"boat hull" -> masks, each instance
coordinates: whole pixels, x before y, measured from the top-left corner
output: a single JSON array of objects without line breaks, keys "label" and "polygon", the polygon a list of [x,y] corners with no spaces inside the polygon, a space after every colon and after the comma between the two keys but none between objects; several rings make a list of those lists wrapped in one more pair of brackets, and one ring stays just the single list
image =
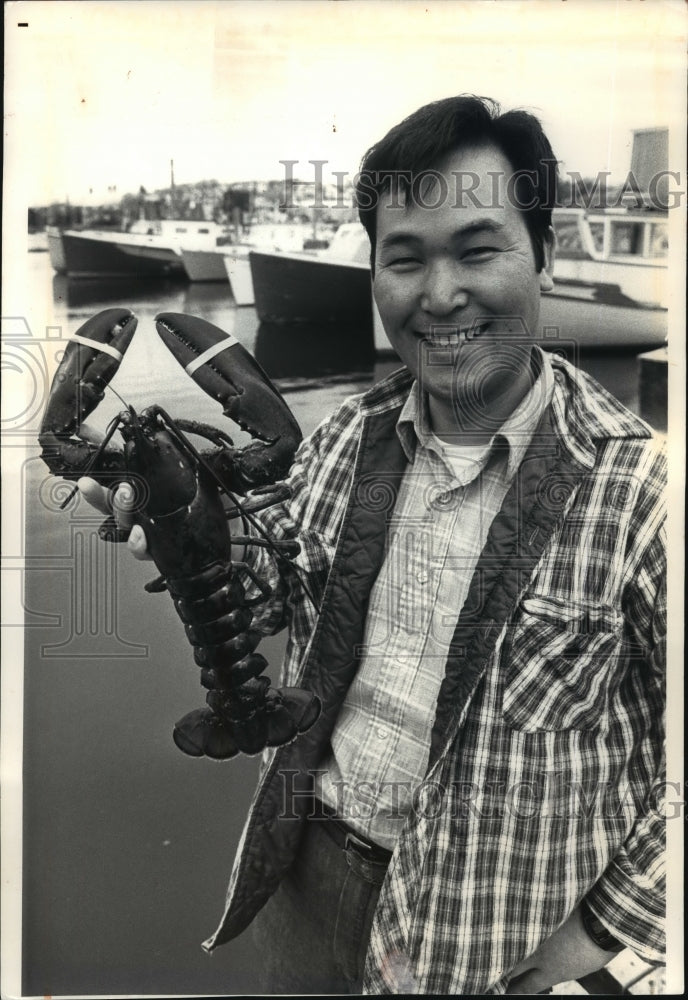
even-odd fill
[{"label": "boat hull", "polygon": [[562,287],[562,293],[566,294],[567,286],[572,290],[572,294],[577,297],[576,287],[584,286],[590,289],[596,300],[601,303],[643,308],[666,309],[668,302],[667,286],[668,272],[666,265],[648,263],[634,264],[611,261],[559,258],[555,264],[554,280]]},{"label": "boat hull", "polygon": [[661,346],[666,342],[668,334],[668,310],[659,308],[645,308],[621,299],[616,303],[608,299],[596,299],[594,287],[585,284],[577,285],[560,283],[553,291],[542,296],[540,314],[540,338],[545,346],[555,346],[558,340],[590,350],[598,348],[647,349]]},{"label": "boat hull", "polygon": [[114,276],[154,276],[185,275],[182,257],[174,247],[157,245],[151,237],[149,242],[139,240],[127,240],[126,233],[89,235],[85,232],[63,231],[61,236],[64,259],[64,271],[73,277]]},{"label": "boat hull", "polygon": [[373,321],[369,265],[305,254],[265,253],[251,250],[249,255],[255,300],[255,308],[261,321],[275,323],[361,323],[372,329]]},{"label": "boat hull", "polygon": [[190,250],[182,249],[181,254],[184,268],[189,279],[194,282],[211,282],[220,281],[225,283],[228,279],[224,264],[224,253],[219,251]]},{"label": "boat hull", "polygon": [[254,306],[254,291],[250,264],[247,251],[238,251],[231,254],[225,254],[223,260],[226,276],[230,284],[231,293],[237,306]]},{"label": "boat hull", "polygon": [[51,265],[58,274],[67,274],[67,263],[65,255],[61,230],[56,227],[48,226],[46,230],[48,249]]}]

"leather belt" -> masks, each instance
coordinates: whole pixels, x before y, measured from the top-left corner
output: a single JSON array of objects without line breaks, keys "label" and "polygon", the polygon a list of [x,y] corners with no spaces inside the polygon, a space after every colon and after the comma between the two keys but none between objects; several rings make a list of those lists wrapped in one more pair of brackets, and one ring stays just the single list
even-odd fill
[{"label": "leather belt", "polygon": [[387,865],[392,857],[392,851],[374,843],[353,830],[331,810],[318,800],[315,820],[323,823],[323,827],[328,834],[342,850],[353,849],[364,861]]}]

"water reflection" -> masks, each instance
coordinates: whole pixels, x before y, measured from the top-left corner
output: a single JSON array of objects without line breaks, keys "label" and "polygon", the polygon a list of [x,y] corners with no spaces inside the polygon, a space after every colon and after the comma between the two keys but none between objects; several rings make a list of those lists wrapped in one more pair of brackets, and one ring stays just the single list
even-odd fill
[{"label": "water reflection", "polygon": [[74,279],[66,275],[56,274],[52,278],[53,296],[55,303],[63,303],[70,308],[80,308],[84,306],[94,306],[94,311],[126,303],[133,306],[138,303],[162,302],[167,300],[182,301],[184,293],[184,286],[168,278],[153,279],[149,278],[88,278]]},{"label": "water reflection", "polygon": [[313,324],[281,325],[259,322],[253,307],[237,307],[232,296],[229,283],[194,283],[165,278],[124,279],[120,278],[76,279],[56,274],[52,278],[53,299],[57,307],[65,308],[71,326],[84,318],[86,312],[93,314],[104,308],[123,305],[132,308],[138,316],[140,330],[148,329],[155,315],[162,311],[178,312],[202,317],[235,337],[250,350],[269,375],[283,383],[306,387],[334,381],[355,381],[371,377],[376,366],[371,331],[355,325]]},{"label": "water reflection", "polygon": [[52,275],[52,296],[58,315],[64,314],[70,328],[74,329],[79,322],[103,309],[115,306],[129,307],[138,315],[140,328],[145,329],[160,311],[176,312],[199,316],[237,337],[248,349],[252,350],[257,328],[257,321],[254,309],[237,309],[231,294],[229,283],[191,283],[165,277],[157,278],[73,278],[63,275]]},{"label": "water reflection", "polygon": [[375,361],[371,332],[352,325],[315,325],[311,324],[287,325],[277,325],[263,322],[259,324],[253,350],[256,358],[270,376],[284,383],[285,380],[318,381],[341,379],[355,380],[370,375]]},{"label": "water reflection", "polygon": [[254,310],[237,309],[231,294],[229,282],[219,283],[192,282],[184,286],[182,312],[200,316],[224,330],[231,332],[243,341],[249,338],[252,342],[255,336],[256,319]]}]

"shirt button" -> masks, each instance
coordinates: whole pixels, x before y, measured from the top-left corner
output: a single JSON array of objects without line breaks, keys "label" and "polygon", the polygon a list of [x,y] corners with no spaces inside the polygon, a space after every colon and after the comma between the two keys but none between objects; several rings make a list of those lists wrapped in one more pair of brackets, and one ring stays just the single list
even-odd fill
[{"label": "shirt button", "polygon": [[429,578],[427,573],[423,571],[419,571],[416,576],[418,583],[423,584],[427,583]]},{"label": "shirt button", "polygon": [[383,740],[387,738],[389,734],[387,730],[383,727],[379,727],[377,730],[377,735],[379,739]]}]

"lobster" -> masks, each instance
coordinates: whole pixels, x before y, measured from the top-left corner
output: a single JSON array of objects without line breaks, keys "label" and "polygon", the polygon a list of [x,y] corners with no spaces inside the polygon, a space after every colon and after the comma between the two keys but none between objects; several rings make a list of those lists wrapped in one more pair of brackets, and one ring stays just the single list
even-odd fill
[{"label": "lobster", "polygon": [[[307,690],[291,687],[275,689],[264,674],[268,662],[255,650],[261,635],[251,627],[254,606],[268,600],[271,592],[245,561],[232,562],[232,544],[270,548],[281,575],[291,571],[306,588],[291,560],[298,552],[297,541],[271,539],[252,515],[288,495],[286,485],[277,483],[288,471],[301,438],[300,429],[283,398],[251,355],[236,339],[201,318],[162,312],[154,320],[162,341],[197,384],[222,404],[224,413],[254,438],[246,447],[236,448],[226,432],[196,421],[174,420],[157,404],[137,412],[129,405],[112,421],[99,445],[80,430],[84,421],[100,403],[136,331],[137,317],[126,308],[111,308],[87,320],[70,339],[54,378],[39,432],[41,456],[52,474],[74,482],[86,474],[107,486],[127,481],[137,496],[132,519],[144,529],[149,552],[161,577],[146,586],[147,591],[168,590],[192,646],[206,696],[206,706],[189,712],[174,726],[173,740],[186,755],[222,760],[290,742],[313,725],[320,713],[319,699]],[[106,541],[122,541],[128,536],[110,516],[98,531]],[[227,522],[238,515],[254,524],[255,533],[232,536]],[[197,435],[217,447],[200,453],[187,436]],[[258,594],[249,600],[238,569],[255,584]],[[110,445],[116,431],[123,440],[122,448]],[[236,494],[252,494],[242,503]],[[232,506],[226,509],[223,496],[229,497]]]}]

